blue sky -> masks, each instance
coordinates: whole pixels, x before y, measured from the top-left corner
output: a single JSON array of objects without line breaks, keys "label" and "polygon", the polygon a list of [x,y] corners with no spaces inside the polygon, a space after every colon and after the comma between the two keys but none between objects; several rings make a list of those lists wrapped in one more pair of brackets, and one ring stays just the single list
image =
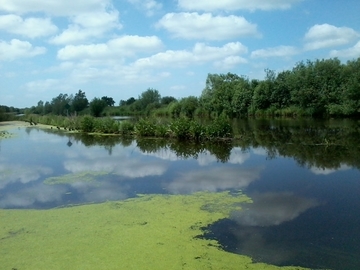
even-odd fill
[{"label": "blue sky", "polygon": [[37,105],[38,101],[49,101],[60,94],[75,94],[80,89],[85,92],[88,99],[105,96],[112,97],[117,105],[121,99],[136,98],[149,88],[157,89],[162,96],[186,97],[191,95],[200,96],[208,73],[234,73],[257,79],[263,79],[267,68],[278,71],[291,69],[298,61],[338,57],[343,62],[360,57],[360,5],[358,0],[224,0],[220,1],[200,0],[86,0],[81,1],[67,0],[0,0],[0,104],[22,108]]}]

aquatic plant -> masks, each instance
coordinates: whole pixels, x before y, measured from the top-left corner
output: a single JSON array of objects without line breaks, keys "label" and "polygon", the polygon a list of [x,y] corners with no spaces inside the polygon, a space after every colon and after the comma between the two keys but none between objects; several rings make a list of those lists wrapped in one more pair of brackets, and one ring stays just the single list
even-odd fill
[{"label": "aquatic plant", "polygon": [[43,211],[35,210],[0,210],[2,225],[0,229],[0,264],[3,269],[26,269],[31,270],[56,269],[246,269],[304,269],[299,267],[288,267],[282,268],[261,263],[255,263],[248,257],[223,251],[216,241],[203,239],[198,236],[203,234],[202,228],[218,220],[229,216],[231,209],[239,209],[238,204],[250,200],[244,195],[231,195],[227,192],[219,193],[202,192],[191,195],[147,195],[123,201],[60,208]]}]

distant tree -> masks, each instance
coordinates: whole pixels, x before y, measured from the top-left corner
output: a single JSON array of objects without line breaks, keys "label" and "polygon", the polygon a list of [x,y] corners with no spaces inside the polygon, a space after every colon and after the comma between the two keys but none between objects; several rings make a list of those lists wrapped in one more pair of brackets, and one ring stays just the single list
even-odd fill
[{"label": "distant tree", "polygon": [[190,96],[180,100],[181,112],[181,113],[187,117],[192,118],[193,118],[195,111],[198,107],[199,106],[198,102],[198,98],[194,96]]},{"label": "distant tree", "polygon": [[160,101],[161,97],[158,91],[159,90],[157,90],[150,88],[149,89],[141,94],[138,99],[143,109],[146,109],[147,106],[151,104],[160,104]]},{"label": "distant tree", "polygon": [[45,101],[44,110],[44,114],[48,114],[52,112],[52,106],[48,100],[46,103]]},{"label": "distant tree", "polygon": [[44,112],[44,102],[41,100],[40,100],[37,105],[38,106],[34,107],[33,113],[38,114],[43,114]]},{"label": "distant tree", "polygon": [[51,104],[52,109],[52,113],[59,115],[63,115],[66,114],[67,110],[66,108],[69,106],[72,100],[72,96],[68,96],[67,94],[59,94],[58,96],[52,99]]},{"label": "distant tree", "polygon": [[126,102],[126,105],[131,105],[132,104],[137,100],[133,97],[129,98]]},{"label": "distant tree", "polygon": [[167,105],[174,101],[176,101],[176,98],[175,98],[171,96],[164,96],[166,97],[162,97],[160,102],[162,106],[163,105]]},{"label": "distant tree", "polygon": [[89,104],[89,102],[87,98],[86,97],[85,92],[84,92],[81,90],[79,90],[78,93],[76,93],[72,102],[72,110],[76,112],[79,112],[85,109]]},{"label": "distant tree", "polygon": [[114,106],[115,102],[112,97],[103,96],[101,99],[108,105],[106,106]]},{"label": "distant tree", "polygon": [[90,103],[90,111],[93,116],[98,117],[100,116],[103,111],[106,107],[107,105],[105,101],[99,98],[94,98]]}]

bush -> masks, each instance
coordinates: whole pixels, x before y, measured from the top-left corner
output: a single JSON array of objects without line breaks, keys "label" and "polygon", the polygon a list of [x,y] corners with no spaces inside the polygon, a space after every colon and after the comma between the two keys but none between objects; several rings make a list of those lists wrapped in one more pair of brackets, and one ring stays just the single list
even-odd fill
[{"label": "bush", "polygon": [[132,135],[134,133],[135,129],[135,128],[134,124],[129,121],[124,120],[126,121],[120,121],[120,126],[119,130],[122,135]]},{"label": "bush", "polygon": [[220,138],[228,138],[232,137],[233,133],[232,127],[228,120],[225,116],[222,116],[215,118],[211,124],[206,128],[206,135],[207,135],[209,139]]},{"label": "bush", "polygon": [[97,132],[104,133],[118,133],[119,131],[119,124],[113,119],[109,117],[108,117],[101,119],[97,119],[97,121],[95,121],[96,126],[95,129]]},{"label": "bush", "polygon": [[81,127],[80,129],[84,132],[94,132],[95,130],[95,119],[93,117],[89,116],[84,116],[81,121]]},{"label": "bush", "polygon": [[172,122],[170,125],[170,129],[173,136],[179,139],[185,139],[190,137],[190,120],[184,117],[180,117]]},{"label": "bush", "polygon": [[147,137],[155,136],[156,125],[150,120],[141,118],[135,125],[135,131],[136,135],[143,136],[149,136]]}]

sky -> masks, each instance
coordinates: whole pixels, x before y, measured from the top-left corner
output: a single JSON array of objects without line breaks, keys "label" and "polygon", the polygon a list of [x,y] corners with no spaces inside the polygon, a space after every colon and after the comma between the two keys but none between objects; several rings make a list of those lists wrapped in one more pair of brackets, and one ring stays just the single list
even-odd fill
[{"label": "sky", "polygon": [[208,74],[224,74],[230,72],[253,79],[264,79],[266,68],[277,71],[290,70],[300,61],[332,58],[336,57],[345,63],[360,57],[360,5],[358,0],[213,0],[43,0],[0,0],[0,104],[20,108],[35,106],[40,100],[49,102],[60,94],[75,94],[81,89],[90,101],[96,97],[111,96],[116,104],[131,97],[138,98],[140,94],[150,88],[158,90],[162,97],[171,96],[178,98],[201,95]]}]

